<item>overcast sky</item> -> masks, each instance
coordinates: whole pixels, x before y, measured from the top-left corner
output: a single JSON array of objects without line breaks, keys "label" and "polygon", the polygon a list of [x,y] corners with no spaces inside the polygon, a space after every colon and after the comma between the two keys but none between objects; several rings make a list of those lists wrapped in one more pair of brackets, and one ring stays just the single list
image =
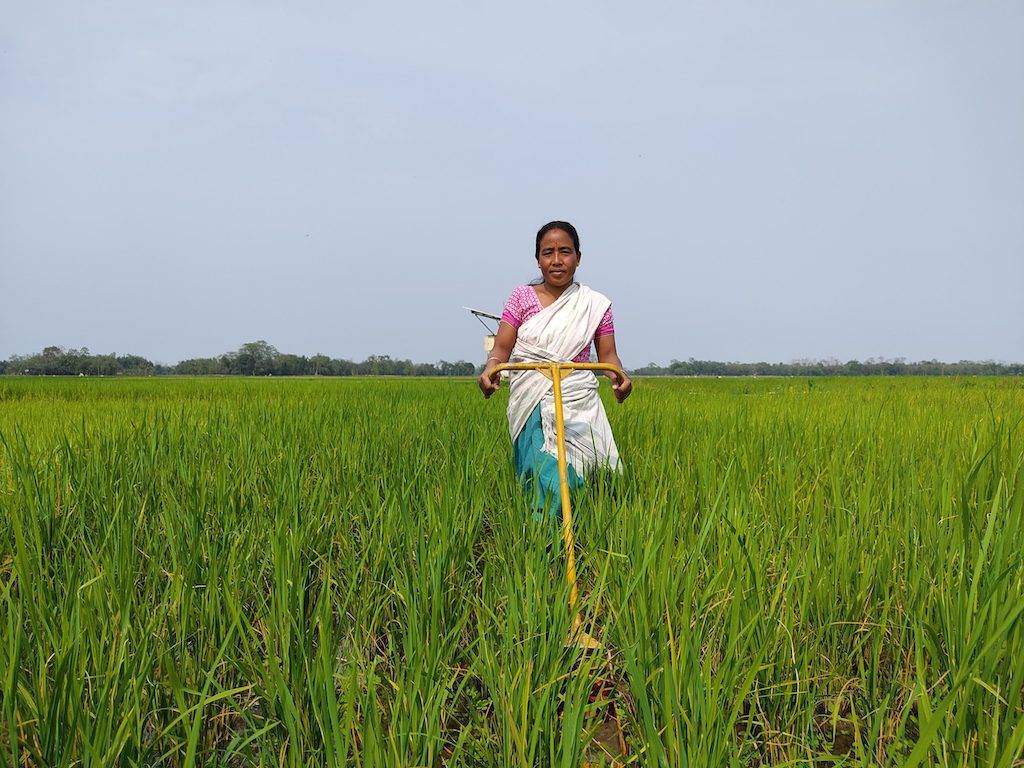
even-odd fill
[{"label": "overcast sky", "polygon": [[564,217],[579,226],[584,257],[577,278],[612,298],[620,353],[627,366],[689,358],[786,361],[801,358],[1024,359],[1024,2],[873,2],[541,3],[22,3],[0,2],[0,358],[53,344],[144,355],[163,362],[224,352],[263,338],[285,351],[356,358],[380,353],[422,361],[481,358],[481,327],[460,306],[499,310],[512,288],[534,276],[533,236],[544,221]]}]

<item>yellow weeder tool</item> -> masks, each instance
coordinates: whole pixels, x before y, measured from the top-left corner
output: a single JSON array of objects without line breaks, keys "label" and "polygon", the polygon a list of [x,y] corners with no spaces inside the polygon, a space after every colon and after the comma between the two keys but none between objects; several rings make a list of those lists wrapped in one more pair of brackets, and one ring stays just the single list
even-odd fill
[{"label": "yellow weeder tool", "polygon": [[624,378],[626,374],[617,366],[605,363],[540,362],[536,363],[501,363],[492,370],[491,377],[495,378],[503,371],[538,370],[553,382],[558,469],[559,475],[562,518],[562,532],[567,562],[567,580],[569,587],[569,605],[573,618],[573,628],[568,642],[583,648],[598,649],[602,647],[600,642],[582,630],[582,623],[577,611],[578,591],[576,583],[576,571],[570,494],[568,481],[561,385],[562,375],[578,370],[611,371]]},{"label": "yellow weeder tool", "polygon": [[[494,379],[504,370],[512,371],[537,370],[552,380],[553,386],[558,468],[559,474],[562,517],[562,531],[567,563],[566,576],[569,587],[569,605],[572,616],[572,628],[566,644],[589,650],[603,649],[601,642],[584,631],[577,608],[578,594],[576,579],[575,552],[565,442],[561,384],[563,374],[578,370],[611,371],[624,379],[625,373],[616,366],[604,363],[551,362],[547,363],[507,363],[496,366],[491,374]],[[613,707],[611,714],[615,732],[615,744],[621,756],[625,756],[627,752],[623,731],[617,713]],[[599,679],[597,686],[603,689],[606,682]],[[620,765],[619,761],[613,760],[612,766]],[[589,762],[584,762],[584,768],[594,764]],[[610,754],[606,745],[603,752]]]}]

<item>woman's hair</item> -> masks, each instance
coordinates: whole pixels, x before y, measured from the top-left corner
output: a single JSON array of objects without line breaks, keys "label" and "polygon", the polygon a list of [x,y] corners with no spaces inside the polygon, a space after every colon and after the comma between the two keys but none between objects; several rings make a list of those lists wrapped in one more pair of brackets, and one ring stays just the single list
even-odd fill
[{"label": "woman's hair", "polygon": [[571,223],[564,221],[551,221],[540,228],[536,235],[535,258],[539,261],[540,245],[543,238],[549,231],[556,229],[561,230],[570,236],[573,242],[577,254],[581,254],[580,247],[579,237],[575,228]]}]

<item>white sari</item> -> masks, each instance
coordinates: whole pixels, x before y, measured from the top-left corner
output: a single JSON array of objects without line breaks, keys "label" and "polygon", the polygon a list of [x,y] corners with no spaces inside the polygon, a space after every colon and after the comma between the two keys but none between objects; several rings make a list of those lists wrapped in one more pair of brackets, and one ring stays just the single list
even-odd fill
[{"label": "white sari", "polygon": [[[607,297],[575,282],[553,303],[519,326],[517,341],[511,353],[510,362],[539,362],[570,361],[590,345],[598,326],[611,303]],[[565,375],[561,383],[567,459],[581,478],[594,466],[619,467],[619,454],[598,391],[598,381],[593,371],[576,371]],[[510,394],[508,408],[509,432],[514,443],[534,409],[540,403],[545,452],[557,457],[553,385],[550,379],[538,371],[511,371],[510,376]]]}]

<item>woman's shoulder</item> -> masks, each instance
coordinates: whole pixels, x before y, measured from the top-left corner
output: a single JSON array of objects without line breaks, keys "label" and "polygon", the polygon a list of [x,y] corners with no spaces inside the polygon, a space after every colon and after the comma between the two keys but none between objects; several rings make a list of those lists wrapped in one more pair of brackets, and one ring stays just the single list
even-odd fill
[{"label": "woman's shoulder", "polygon": [[588,293],[589,297],[593,300],[602,301],[611,304],[611,300],[607,295],[596,290],[584,284],[580,284],[580,288]]},{"label": "woman's shoulder", "polygon": [[516,328],[527,319],[537,302],[536,295],[530,285],[522,285],[514,288],[505,303],[501,318]]},{"label": "woman's shoulder", "polygon": [[511,292],[505,305],[514,304],[524,306],[529,306],[536,298],[536,293],[531,285],[526,284],[515,287]]}]

